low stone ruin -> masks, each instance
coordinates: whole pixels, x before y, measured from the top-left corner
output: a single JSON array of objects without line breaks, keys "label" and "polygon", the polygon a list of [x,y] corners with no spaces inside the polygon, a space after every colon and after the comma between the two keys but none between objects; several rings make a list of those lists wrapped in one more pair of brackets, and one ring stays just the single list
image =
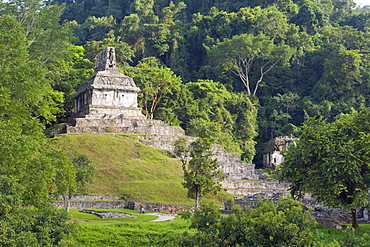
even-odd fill
[{"label": "low stone ruin", "polygon": [[101,212],[90,210],[80,210],[79,212],[92,214],[97,216],[101,218],[129,218],[138,219],[138,217],[129,214],[113,212]]},{"label": "low stone ruin", "polygon": [[292,135],[288,136],[280,136],[272,139],[268,142],[266,146],[266,150],[263,155],[263,167],[275,167],[279,166],[282,162],[283,161],[283,157],[282,153],[291,145],[294,145],[298,139]]}]

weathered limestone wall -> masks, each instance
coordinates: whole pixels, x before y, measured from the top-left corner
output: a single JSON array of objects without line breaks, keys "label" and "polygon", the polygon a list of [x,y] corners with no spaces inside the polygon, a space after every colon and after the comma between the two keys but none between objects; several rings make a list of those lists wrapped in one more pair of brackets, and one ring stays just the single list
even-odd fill
[{"label": "weathered limestone wall", "polygon": [[145,119],[145,116],[141,113],[141,109],[140,108],[130,107],[123,107],[119,106],[115,107],[110,107],[102,105],[91,105],[83,111],[81,111],[82,114],[82,112],[86,115],[85,118],[94,119],[111,119],[130,118],[141,119]]},{"label": "weathered limestone wall", "polygon": [[173,204],[161,203],[156,203],[136,202],[132,202],[128,201],[127,204],[127,209],[135,210],[139,211],[140,209],[140,204],[143,204],[145,211],[164,212],[170,212],[168,211],[173,210],[176,212],[185,212],[189,210],[194,209],[194,206],[188,205]]},{"label": "weathered limestone wall", "polygon": [[97,89],[92,92],[92,99],[91,103],[93,106],[96,105],[101,105],[113,107],[137,107],[137,94],[133,92],[131,92],[120,90],[98,89]]},{"label": "weathered limestone wall", "polygon": [[282,152],[287,149],[290,145],[295,144],[297,140],[297,138],[291,135],[292,136],[281,136],[271,139],[267,144],[267,152],[263,154],[263,166],[266,167],[275,167],[279,165],[283,162],[283,157]]},{"label": "weathered limestone wall", "polygon": [[233,204],[238,205],[240,206],[243,211],[247,210],[249,208],[254,208],[257,206],[258,202],[258,197],[259,195],[264,202],[267,198],[268,199],[276,204],[280,199],[281,197],[285,197],[287,196],[283,193],[256,193],[258,194],[253,194],[245,196],[241,198],[236,198],[235,197],[233,201],[230,200],[224,203],[224,208],[227,210],[231,210]]},{"label": "weathered limestone wall", "polygon": [[255,165],[253,164],[245,163],[241,162],[241,156],[238,154],[232,153],[218,152],[213,156],[218,159],[217,160],[220,165],[220,166],[219,170],[223,171],[225,174],[227,178],[240,179],[258,179],[258,175],[255,172]]},{"label": "weathered limestone wall", "polygon": [[[124,201],[70,201],[69,204],[69,208],[76,209],[111,209],[122,208],[126,208],[127,203]],[[61,201],[57,201],[59,202],[54,202],[54,205],[59,208],[66,208],[67,204],[67,202]]]},{"label": "weathered limestone wall", "polygon": [[112,200],[110,201],[117,200],[122,200],[122,197],[117,195],[107,195],[96,194],[92,195],[76,195],[72,196],[70,200],[73,201],[86,201],[103,200],[108,200],[106,201]]},{"label": "weathered limestone wall", "polygon": [[[135,202],[130,201],[70,201],[69,208],[76,209],[113,209],[122,208],[140,211],[140,203],[144,206],[145,211],[162,212],[168,212],[172,209],[176,212],[185,212],[190,209],[194,209],[195,206],[187,205],[160,203]],[[63,201],[59,201],[54,203],[55,206],[61,208],[66,208],[66,202]]]},{"label": "weathered limestone wall", "polygon": [[162,121],[158,120],[139,119],[127,118],[106,119],[74,118],[75,124],[67,127],[67,133],[103,133],[107,132],[120,133],[131,133],[144,134],[179,137],[185,134],[184,130],[178,127],[171,126],[165,125]]},{"label": "weathered limestone wall", "polygon": [[174,150],[174,142],[178,140],[180,138],[185,138],[189,143],[194,141],[198,138],[196,137],[185,136],[185,135],[184,131],[182,135],[142,135],[136,136],[139,138],[144,139],[140,141],[145,145],[161,149],[165,149],[170,151],[173,152]]},{"label": "weathered limestone wall", "polygon": [[252,195],[263,192],[267,193],[267,195],[271,195],[275,193],[282,192],[280,193],[288,194],[289,185],[288,183],[268,182],[257,181],[239,180],[229,180],[231,179],[222,181],[222,186],[225,190],[227,192],[234,195]]},{"label": "weathered limestone wall", "polygon": [[[212,152],[214,155],[213,157],[217,159],[217,161],[220,165],[219,170],[223,171],[228,178],[241,179],[258,179],[259,175],[255,173],[255,165],[241,162],[241,155],[233,153],[228,153],[224,152],[224,147],[220,145],[214,144],[212,147]],[[138,138],[142,138],[146,140],[140,140],[144,144],[152,147],[174,151],[174,142],[180,137],[185,138],[188,143],[195,141],[198,137],[182,136],[169,136],[147,135],[142,135]]]}]

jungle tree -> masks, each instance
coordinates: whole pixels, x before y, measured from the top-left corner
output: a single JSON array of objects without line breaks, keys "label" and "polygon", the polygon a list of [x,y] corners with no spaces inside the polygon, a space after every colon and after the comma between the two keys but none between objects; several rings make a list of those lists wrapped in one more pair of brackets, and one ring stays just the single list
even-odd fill
[{"label": "jungle tree", "polygon": [[285,63],[290,59],[294,52],[294,49],[283,43],[275,44],[273,40],[264,34],[260,34],[256,36],[252,34],[240,34],[232,37],[209,48],[208,53],[211,61],[215,61],[218,65],[222,67],[224,71],[230,71],[239,77],[243,83],[247,91],[248,95],[256,95],[259,85],[263,80],[265,75],[278,64]]},{"label": "jungle tree", "polygon": [[368,203],[366,199],[369,187],[368,181],[370,169],[369,170],[370,158],[370,110],[366,109],[359,113],[355,112],[351,114],[342,116],[332,123],[327,122],[321,118],[318,119],[312,118],[305,122],[302,129],[302,134],[297,144],[290,147],[285,155],[281,168],[281,179],[291,183],[291,192],[294,197],[301,197],[305,193],[309,193],[320,202],[324,202],[329,206],[341,206],[351,210],[352,214],[352,226],[357,228],[356,213],[355,207],[361,207]]},{"label": "jungle tree", "polygon": [[184,181],[183,186],[188,189],[188,197],[195,199],[195,207],[198,208],[200,202],[205,195],[210,194],[215,194],[222,189],[220,183],[224,178],[224,174],[222,171],[216,170],[219,166],[216,159],[212,157],[211,147],[212,143],[206,139],[199,138],[188,146],[184,138],[181,138],[175,142],[175,154],[179,157],[181,157],[183,172],[184,170]]}]

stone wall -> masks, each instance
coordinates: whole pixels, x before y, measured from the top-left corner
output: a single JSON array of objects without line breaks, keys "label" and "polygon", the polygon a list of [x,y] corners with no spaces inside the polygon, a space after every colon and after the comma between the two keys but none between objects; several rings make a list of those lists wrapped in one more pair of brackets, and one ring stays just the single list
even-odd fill
[{"label": "stone wall", "polygon": [[283,162],[283,157],[282,152],[287,149],[290,145],[295,144],[298,139],[292,135],[288,136],[280,136],[272,139],[268,142],[266,147],[266,151],[263,155],[263,166],[266,167],[275,167],[279,165]]},{"label": "stone wall", "polygon": [[232,209],[232,204],[239,205],[243,211],[247,210],[249,208],[254,208],[257,206],[258,202],[258,197],[259,195],[264,202],[267,198],[268,199],[276,204],[280,199],[282,197],[283,197],[287,196],[283,193],[259,193],[251,195],[242,197],[243,198],[234,198],[233,202],[230,200],[224,203],[224,207],[227,211]]},{"label": "stone wall", "polygon": [[215,153],[214,158],[216,158],[218,163],[220,164],[220,166],[219,170],[223,171],[225,174],[227,178],[240,179],[258,179],[258,175],[255,172],[255,165],[253,164],[245,163],[241,162],[241,157],[239,154],[222,152],[217,152],[219,153]]},{"label": "stone wall", "polygon": [[178,140],[180,138],[185,138],[189,143],[194,141],[198,138],[196,137],[185,136],[185,132],[182,136],[180,135],[142,135],[136,136],[139,138],[144,139],[140,141],[145,145],[161,149],[165,149],[170,151],[173,152],[174,150],[174,142]]},{"label": "stone wall", "polygon": [[76,195],[72,196],[70,200],[73,201],[94,201],[105,200],[109,201],[118,200],[122,200],[122,197],[118,195],[107,195],[95,194],[93,195]]},{"label": "stone wall", "polygon": [[[258,179],[259,175],[255,171],[255,165],[241,162],[241,155],[234,153],[230,153],[224,152],[224,147],[217,144],[213,144],[212,147],[213,158],[216,158],[220,166],[218,169],[224,172],[227,178],[240,179]],[[180,138],[185,138],[188,143],[195,141],[198,137],[182,136],[170,136],[148,135],[140,135],[139,138],[145,139],[140,141],[145,144],[152,147],[174,151],[174,142]]]},{"label": "stone wall", "polygon": [[158,120],[139,119],[131,118],[123,118],[109,119],[101,119],[79,118],[74,119],[74,123],[67,127],[67,133],[104,133],[108,132],[119,133],[147,134],[154,135],[179,137],[185,134],[184,130],[178,127],[171,126],[165,125],[162,121]]},{"label": "stone wall", "polygon": [[227,192],[234,195],[252,195],[263,192],[267,193],[268,197],[275,193],[282,192],[280,193],[288,194],[289,192],[289,186],[291,186],[287,183],[269,182],[256,181],[240,180],[231,180],[230,179],[222,181],[222,186],[225,190]]},{"label": "stone wall", "polygon": [[195,206],[187,205],[174,204],[162,203],[154,203],[138,202],[134,202],[128,201],[127,204],[127,209],[135,210],[139,211],[140,209],[140,205],[141,203],[144,207],[145,212],[146,211],[163,212],[169,212],[170,210],[174,210],[174,212],[185,212],[189,210],[193,210]]},{"label": "stone wall", "polygon": [[[175,212],[185,212],[190,209],[194,209],[194,206],[188,205],[161,203],[134,202],[130,201],[70,201],[69,208],[76,209],[113,209],[122,208],[140,211],[140,203],[144,206],[145,211],[160,212],[168,212],[172,209]],[[55,206],[59,208],[66,208],[68,202],[64,201],[59,201],[54,203]]]},{"label": "stone wall", "polygon": [[[127,202],[123,201],[70,201],[69,204],[69,208],[74,209],[111,209],[122,208],[126,208]],[[67,201],[59,201],[54,203],[55,206],[59,208],[66,208],[67,206]]]}]

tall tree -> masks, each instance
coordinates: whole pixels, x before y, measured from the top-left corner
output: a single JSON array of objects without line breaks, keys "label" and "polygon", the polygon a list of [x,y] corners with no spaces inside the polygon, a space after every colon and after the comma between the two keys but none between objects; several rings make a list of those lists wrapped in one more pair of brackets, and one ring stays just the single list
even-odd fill
[{"label": "tall tree", "polygon": [[[5,3],[0,4],[0,14],[7,14],[11,16],[21,25],[26,41],[26,48],[29,55],[25,58],[30,62],[35,61],[39,61],[43,63],[43,67],[46,71],[45,78],[48,82],[56,91],[45,91],[49,93],[43,96],[48,98],[50,104],[58,105],[58,108],[53,108],[53,112],[48,119],[44,119],[45,122],[56,121],[55,113],[59,113],[58,120],[66,120],[69,116],[72,106],[71,95],[74,94],[74,89],[84,80],[88,77],[91,72],[88,61],[85,61],[83,57],[83,50],[71,44],[77,39],[73,36],[73,29],[76,23],[67,21],[61,22],[60,18],[64,10],[64,6],[52,5],[45,5],[44,1],[30,0],[22,1],[16,0],[12,0]],[[65,93],[65,98],[66,104],[63,104],[63,93]]]},{"label": "tall tree", "polygon": [[0,27],[1,33],[0,42],[7,45],[0,47],[0,75],[1,81],[0,96],[0,132],[2,136],[0,140],[0,150],[2,154],[0,158],[0,175],[16,178],[26,189],[23,194],[25,202],[35,204],[46,201],[49,195],[48,184],[58,184],[55,193],[64,194],[68,189],[64,184],[73,179],[74,171],[71,163],[62,152],[48,148],[48,141],[43,133],[44,125],[39,121],[43,119],[52,120],[55,102],[49,99],[49,95],[55,93],[46,78],[46,72],[42,63],[37,61],[30,61],[26,48],[26,40],[21,25],[11,17],[4,15],[0,20]]},{"label": "tall tree", "polygon": [[255,139],[258,135],[257,114],[257,108],[251,100],[242,93],[235,93],[231,94],[231,98],[225,103],[225,107],[230,113],[235,121],[233,125],[233,130],[232,134],[234,138],[235,142],[239,143],[240,148],[242,153],[242,160],[245,162],[251,163],[256,153],[255,144],[256,144]]},{"label": "tall tree", "polygon": [[66,211],[62,209],[57,209],[51,206],[39,209],[24,206],[24,202],[21,200],[22,188],[15,179],[5,177],[0,174],[0,207],[1,211],[0,216],[0,227],[1,225],[0,237],[2,246],[58,246],[64,238],[76,230],[76,226],[74,223],[68,222],[68,215]]},{"label": "tall tree", "polygon": [[240,148],[234,141],[233,133],[235,121],[230,113],[226,108],[226,102],[232,98],[232,94],[227,91],[224,85],[218,82],[215,82],[211,80],[199,80],[196,82],[188,82],[185,86],[192,94],[194,100],[192,105],[187,107],[187,112],[189,116],[189,121],[185,123],[185,128],[188,135],[209,139],[213,142],[224,146],[228,152],[233,152],[240,153]]},{"label": "tall tree", "polygon": [[112,34],[114,34],[114,32],[116,24],[116,19],[112,16],[105,16],[101,17],[89,16],[82,24],[77,26],[75,29],[76,36],[79,38],[81,44],[82,43],[83,44],[88,41],[100,41],[107,37],[107,35]]},{"label": "tall tree", "polygon": [[351,210],[352,214],[352,226],[357,227],[355,207],[361,207],[368,203],[366,199],[369,187],[368,181],[370,173],[370,150],[369,146],[370,138],[370,110],[366,109],[359,113],[355,112],[350,115],[342,116],[333,123],[328,123],[321,119],[310,119],[304,124],[300,138],[296,145],[293,145],[288,149],[281,167],[281,179],[291,183],[291,192],[295,197],[299,197],[306,193],[311,193],[318,201],[323,202],[330,206],[341,206]]},{"label": "tall tree", "polygon": [[200,202],[205,195],[210,194],[215,194],[222,189],[220,182],[224,179],[224,175],[222,171],[215,170],[219,167],[216,159],[211,158],[213,155],[211,151],[211,142],[206,139],[198,138],[196,141],[192,142],[187,149],[185,139],[180,139],[175,142],[175,153],[177,156],[182,158],[182,166],[184,173],[184,180],[183,186],[188,189],[188,197],[195,199],[195,207],[198,208]]},{"label": "tall tree", "polygon": [[107,47],[110,46],[115,48],[116,56],[116,61],[117,65],[122,67],[124,65],[130,62],[132,62],[132,58],[134,57],[134,53],[130,46],[126,43],[122,41],[121,42],[121,37],[117,37],[112,33],[110,33],[108,37],[98,41],[96,40],[87,41],[85,45],[86,55],[87,58],[91,61],[95,61],[95,56],[101,51]]},{"label": "tall tree", "polygon": [[291,19],[292,22],[301,28],[301,30],[306,32],[311,35],[315,35],[318,31],[321,28],[329,25],[329,17],[324,13],[328,13],[332,12],[332,8],[331,1],[326,2],[330,4],[321,4],[321,1],[304,0],[301,5],[299,11],[296,16]]},{"label": "tall tree", "polygon": [[[54,102],[49,98],[54,92],[49,82],[42,62],[30,59],[27,49],[27,42],[24,30],[19,22],[7,15],[2,15],[0,19],[0,77],[0,153],[0,223],[1,227],[0,238],[3,246],[49,246],[59,244],[64,236],[68,235],[73,229],[67,221],[68,217],[67,213],[51,207],[46,206],[50,199],[51,194],[60,195],[66,193],[69,189],[74,188],[74,181],[75,171],[71,162],[63,152],[52,147],[43,132],[44,126],[40,120],[45,119],[50,120],[53,116]],[[28,207],[30,205],[36,206],[34,208]]]},{"label": "tall tree", "polygon": [[208,49],[210,60],[218,64],[225,71],[230,71],[239,77],[246,89],[248,95],[256,95],[259,85],[263,80],[265,75],[278,64],[288,62],[294,52],[294,49],[282,43],[275,44],[272,39],[263,34],[255,36],[252,34],[243,34],[234,36],[230,40],[226,40],[213,46]]},{"label": "tall tree", "polygon": [[126,67],[127,73],[133,77],[139,88],[141,88],[141,91],[139,95],[139,103],[144,109],[146,116],[150,119],[154,119],[154,115],[156,111],[160,106],[161,100],[169,95],[173,94],[180,90],[181,82],[181,78],[177,76],[168,68],[163,65],[154,57],[150,57],[142,60],[136,67]]}]

